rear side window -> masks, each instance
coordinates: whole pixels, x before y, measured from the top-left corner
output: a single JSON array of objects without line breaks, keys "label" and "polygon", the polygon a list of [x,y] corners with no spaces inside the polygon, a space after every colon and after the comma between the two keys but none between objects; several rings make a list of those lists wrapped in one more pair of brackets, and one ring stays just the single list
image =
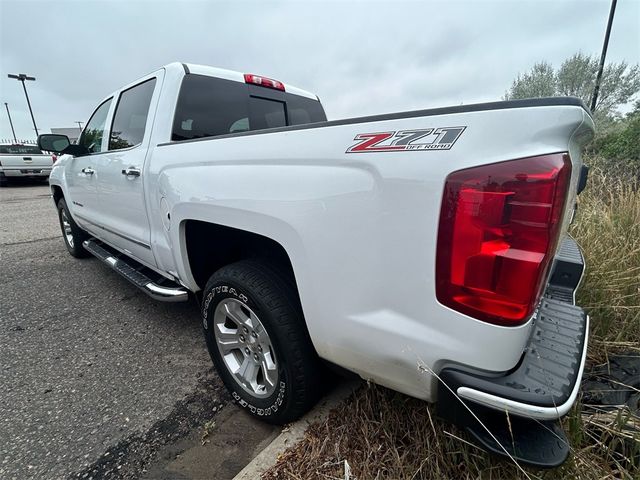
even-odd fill
[{"label": "rear side window", "polygon": [[185,76],[181,87],[172,130],[172,140],[182,140],[220,135],[249,129],[248,91],[245,84],[227,80],[192,74]]},{"label": "rear side window", "polygon": [[175,114],[172,133],[172,141],[177,141],[208,137],[252,130],[258,130],[327,120],[320,102],[296,95],[266,89],[238,82],[194,74],[189,74],[183,79]]},{"label": "rear side window", "polygon": [[43,153],[37,146],[23,145],[0,145],[0,154],[23,155],[23,154],[32,155],[38,155]]},{"label": "rear side window", "polygon": [[109,150],[114,150],[131,147],[140,144],[144,137],[145,129],[151,100],[157,79],[153,78],[126,90],[121,93],[115,112],[109,140]]}]

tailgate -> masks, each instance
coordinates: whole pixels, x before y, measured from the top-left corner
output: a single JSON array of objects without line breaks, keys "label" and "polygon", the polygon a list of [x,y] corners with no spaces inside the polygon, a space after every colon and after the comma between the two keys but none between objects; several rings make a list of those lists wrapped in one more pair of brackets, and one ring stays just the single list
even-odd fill
[{"label": "tailgate", "polygon": [[0,154],[0,164],[2,168],[7,170],[20,169],[36,169],[51,168],[53,164],[52,156],[44,154],[25,154],[16,155],[4,154]]}]

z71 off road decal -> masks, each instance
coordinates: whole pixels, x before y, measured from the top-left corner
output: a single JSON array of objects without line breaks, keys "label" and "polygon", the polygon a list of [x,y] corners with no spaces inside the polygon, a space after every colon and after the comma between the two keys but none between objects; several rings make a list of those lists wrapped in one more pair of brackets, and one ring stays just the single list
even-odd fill
[{"label": "z71 off road decal", "polygon": [[396,131],[376,133],[360,133],[353,139],[359,141],[347,149],[346,153],[382,152],[399,151],[432,150],[450,150],[454,144],[466,128],[466,126],[461,126],[457,127],[447,127]]}]

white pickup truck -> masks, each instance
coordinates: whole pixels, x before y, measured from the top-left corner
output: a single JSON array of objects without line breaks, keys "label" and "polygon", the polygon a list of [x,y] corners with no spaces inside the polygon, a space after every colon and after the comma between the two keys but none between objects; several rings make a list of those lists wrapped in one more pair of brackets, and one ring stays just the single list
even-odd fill
[{"label": "white pickup truck", "polygon": [[9,181],[18,178],[26,178],[46,180],[48,178],[56,158],[53,155],[44,153],[35,145],[17,143],[15,144],[0,144],[0,186],[4,186],[8,185]]},{"label": "white pickup truck", "polygon": [[75,256],[95,255],[158,301],[184,301],[193,296],[200,302],[206,343],[216,368],[238,405],[274,424],[292,421],[311,407],[324,387],[326,364],[335,365],[373,382],[437,404],[439,415],[464,427],[486,449],[543,467],[561,464],[570,450],[557,420],[569,411],[577,396],[585,360],[589,319],[573,300],[584,266],[579,248],[565,233],[587,175],[579,150],[593,135],[594,125],[589,112],[576,98],[552,98],[478,104],[328,121],[317,96],[273,79],[203,66],[172,63],[108,95],[92,114],[76,146],[62,135],[40,135],[40,148],[63,154],[51,172],[50,183],[67,249]]}]

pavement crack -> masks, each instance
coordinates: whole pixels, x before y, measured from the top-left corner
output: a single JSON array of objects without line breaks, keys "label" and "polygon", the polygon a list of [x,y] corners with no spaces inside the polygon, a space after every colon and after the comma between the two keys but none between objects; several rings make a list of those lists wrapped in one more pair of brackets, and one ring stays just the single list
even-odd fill
[{"label": "pavement crack", "polygon": [[51,240],[60,238],[59,235],[55,235],[57,236],[46,237],[37,239],[27,240],[16,242],[4,243],[0,243],[0,246],[12,246],[25,244],[38,243],[36,242]]}]

